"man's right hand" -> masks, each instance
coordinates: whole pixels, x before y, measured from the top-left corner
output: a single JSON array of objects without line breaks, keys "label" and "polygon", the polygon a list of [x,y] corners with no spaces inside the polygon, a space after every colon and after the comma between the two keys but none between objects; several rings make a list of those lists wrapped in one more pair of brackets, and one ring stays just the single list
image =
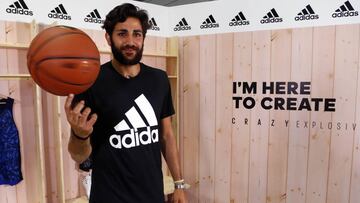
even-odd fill
[{"label": "man's right hand", "polygon": [[85,107],[85,103],[83,100],[76,104],[74,108],[72,108],[72,102],[74,98],[74,94],[70,94],[67,98],[65,102],[65,110],[67,119],[73,131],[77,136],[85,138],[89,136],[92,132],[93,130],[93,126],[97,119],[97,115],[95,113],[93,114],[89,117],[91,110],[89,107]]}]

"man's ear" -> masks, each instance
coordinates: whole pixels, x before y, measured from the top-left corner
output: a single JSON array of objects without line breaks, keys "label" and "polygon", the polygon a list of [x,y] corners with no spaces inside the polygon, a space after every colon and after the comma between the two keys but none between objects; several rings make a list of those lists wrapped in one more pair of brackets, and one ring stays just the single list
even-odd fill
[{"label": "man's ear", "polygon": [[105,37],[107,42],[110,47],[111,45],[111,38],[109,34],[107,33],[105,33]]}]

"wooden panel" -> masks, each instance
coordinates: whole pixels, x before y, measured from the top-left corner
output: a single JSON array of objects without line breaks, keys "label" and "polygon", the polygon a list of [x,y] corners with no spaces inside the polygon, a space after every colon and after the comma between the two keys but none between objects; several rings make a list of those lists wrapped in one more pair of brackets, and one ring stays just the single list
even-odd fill
[{"label": "wooden panel", "polygon": [[[287,166],[288,138],[288,128],[284,127],[279,122],[289,119],[289,111],[285,111],[277,110],[276,107],[270,110],[269,141],[268,156],[268,169],[267,202],[285,202],[286,198]],[[278,82],[290,80],[291,52],[291,30],[278,30],[272,32],[271,41],[271,77],[270,81]],[[275,93],[269,96],[272,98],[276,97],[285,98],[292,96],[292,95],[277,94]],[[268,82],[266,86],[270,86]],[[274,101],[272,101],[274,107]]]},{"label": "wooden panel", "polygon": [[[342,46],[340,56],[335,48],[335,32],[334,27],[311,28],[273,31],[272,37],[269,31],[253,32],[250,39],[243,36],[234,38],[234,58],[233,81],[245,80],[257,82],[259,88],[264,81],[280,81],[311,82],[311,95],[299,95],[295,94],[275,95],[269,96],[290,97],[298,98],[297,105],[302,98],[330,98],[335,97],[341,99],[340,105],[348,105],[349,112],[338,111],[338,115],[322,110],[283,111],[279,110],[269,112],[258,106],[251,110],[250,123],[251,129],[247,131],[245,124],[233,125],[231,143],[225,144],[228,140],[216,139],[216,144],[215,160],[211,160],[210,155],[204,156],[203,153],[211,151],[210,138],[205,139],[203,131],[210,137],[212,133],[207,124],[213,119],[210,111],[207,116],[202,114],[203,109],[210,109],[211,102],[208,98],[212,91],[213,86],[205,89],[205,78],[209,78],[213,73],[209,63],[207,72],[203,72],[204,68],[202,63],[213,60],[207,47],[213,47],[212,42],[206,41],[213,36],[200,36],[200,117],[199,168],[200,172],[199,199],[204,202],[299,202],[348,202],[351,193],[353,202],[357,202],[358,193],[352,191],[356,191],[357,186],[350,181],[356,181],[358,166],[356,162],[357,143],[353,144],[353,139],[358,142],[358,137],[354,137],[351,130],[346,131],[350,135],[345,138],[333,138],[340,132],[334,128],[328,129],[329,122],[334,124],[339,120],[355,120],[357,114],[354,110],[356,91],[342,92],[347,88],[356,86],[359,52],[353,49],[358,49],[359,42],[353,39],[360,36],[356,28],[345,26],[338,27],[338,32],[344,33],[337,37],[337,46]],[[227,177],[219,173],[227,170],[228,160],[224,153],[220,156],[218,152],[219,147],[233,151],[230,162],[231,176],[231,187],[223,182]],[[227,109],[221,102],[226,101],[226,96],[216,95],[216,121],[226,120],[229,116],[222,116]],[[247,76],[246,64],[249,48],[243,50],[237,45],[241,41],[248,43],[252,40],[251,61],[251,77]],[[211,167],[215,162],[215,196],[211,194],[212,186],[204,174],[212,174]],[[246,158],[240,160],[234,157],[246,156],[246,137],[239,136],[242,132],[250,136],[249,153],[249,166],[246,165]],[[223,77],[217,66],[215,89],[220,90],[225,82],[219,79]],[[334,70],[336,60],[340,62],[335,66],[342,67],[348,64],[352,64],[352,68],[344,72]],[[188,145],[185,138],[182,144],[184,151],[184,164],[188,161],[187,157]],[[262,94],[260,88],[258,93],[252,95],[258,102],[268,94]],[[185,63],[179,66],[187,71],[196,71],[193,67],[189,68]],[[239,114],[233,112],[233,118],[247,116],[245,111]],[[195,132],[188,128],[188,124],[185,120],[181,130]],[[341,171],[337,167],[338,162],[342,163],[339,167],[345,164],[345,170]],[[217,53],[224,52],[224,48],[216,46]],[[333,189],[331,181],[341,185]],[[215,56],[223,60],[229,55]],[[350,50],[353,54],[349,56],[344,49]],[[351,174],[351,160],[355,161],[352,166],[353,178]],[[182,43],[187,44],[186,38],[181,38]],[[221,62],[223,70],[228,66]],[[246,176],[247,171],[249,179],[247,187]],[[354,146],[354,155],[352,147],[343,150],[348,146]],[[344,83],[345,79],[350,77],[350,81]],[[190,114],[185,107],[184,114]],[[203,191],[210,191],[207,197]],[[220,133],[216,127],[215,134]],[[236,68],[239,62],[240,71]],[[219,191],[226,186],[227,190]],[[197,149],[191,146],[192,151]],[[185,174],[186,180],[189,174]],[[350,192],[350,184],[353,188]],[[238,33],[244,35],[249,33]],[[330,138],[335,140],[330,142]]]},{"label": "wooden panel", "polygon": [[[64,105],[66,97],[61,97],[61,102],[60,106],[61,112],[61,125],[63,150],[64,169],[65,193],[65,199],[71,199],[85,194],[83,193],[81,194],[79,190],[79,185],[80,180],[79,173],[77,168],[77,164],[72,159],[67,149],[68,143],[70,136],[70,126],[67,121],[65,112],[64,107]],[[81,188],[83,186],[81,185],[80,185]]]},{"label": "wooden panel", "polygon": [[[39,171],[39,159],[35,157],[39,154],[36,151],[36,145],[31,146],[35,141],[35,121],[33,103],[34,99],[33,92],[34,84],[30,81],[21,80],[18,82],[20,87],[11,97],[15,98],[14,111],[14,119],[16,123],[19,133],[20,140],[21,160],[22,167],[23,181],[19,183],[16,187],[16,192],[17,202],[27,202],[30,200],[36,200],[39,202],[45,198],[40,196],[41,192],[39,191],[41,186],[41,180],[37,180]],[[36,186],[33,185],[31,181],[37,181],[39,184]],[[34,170],[29,170],[31,166],[35,167]],[[31,193],[31,191],[35,191],[39,193]],[[30,188],[34,186],[34,189]]]},{"label": "wooden panel", "polygon": [[[7,74],[8,70],[7,69],[7,60],[6,49],[0,49],[0,74]],[[8,95],[8,81],[6,81],[0,80],[0,91],[1,97],[7,97]],[[0,186],[0,202],[7,202],[7,193],[6,195],[7,190],[8,190],[6,186]],[[5,27],[5,22],[1,21],[0,22],[0,40],[3,42],[5,42],[5,32],[6,34]]]},{"label": "wooden panel", "polygon": [[170,58],[166,58],[166,72],[167,72],[169,76],[177,76],[177,64],[178,58],[174,57],[168,57]]},{"label": "wooden panel", "polygon": [[[165,55],[167,46],[166,38],[148,36],[145,38],[144,47],[144,54],[150,54],[155,55],[153,54]],[[166,70],[166,57],[152,56],[143,56],[142,62],[151,66],[164,70]]]},{"label": "wooden panel", "polygon": [[187,191],[189,202],[198,202],[199,188],[199,126],[199,99],[200,94],[199,90],[199,37],[190,37],[184,39],[183,48],[184,52],[183,57],[184,62],[183,66],[186,67],[182,76],[183,78],[183,86],[182,88],[184,92],[183,98],[184,112],[183,118],[184,126],[186,126],[183,130],[183,145],[186,147],[183,153],[184,161],[183,163],[184,167],[183,173],[187,181],[192,187]]},{"label": "wooden panel", "polygon": [[[249,169],[250,141],[250,126],[249,122],[251,114],[249,110],[242,106],[239,108],[234,108],[234,101],[232,105],[233,111],[233,119],[234,119],[232,128],[231,159],[231,202],[239,202],[243,203],[248,202]],[[233,82],[252,82],[252,33],[250,32],[245,32],[243,33],[234,33],[234,38],[233,72]],[[232,94],[235,96],[241,96],[244,98],[252,95],[240,91]],[[240,85],[239,89],[239,90],[243,87]]]},{"label": "wooden panel", "polygon": [[[179,61],[179,71],[178,69],[179,76],[178,80],[179,90],[179,119],[179,136],[178,140],[179,142],[178,147],[179,145],[179,150],[181,166],[181,171],[184,172],[184,163],[185,165],[184,156],[184,152],[185,148],[184,143],[184,129],[185,131],[184,122],[184,94],[185,90],[184,85],[184,74],[185,70],[184,63],[185,63],[184,56],[184,38],[179,38],[178,43],[178,47],[179,55],[178,53]],[[185,177],[183,173],[184,179]]]},{"label": "wooden panel", "polygon": [[[166,51],[167,45],[166,38],[162,37],[156,37],[156,40],[155,53],[161,55],[166,55]],[[155,67],[159,68],[165,71],[166,71],[166,58],[164,57],[155,57],[156,62]]]},{"label": "wooden panel", "polygon": [[[355,203],[360,202],[360,193],[359,195],[360,187],[360,135],[360,131],[358,127],[357,127],[355,131],[353,147],[352,169],[350,189],[350,203]],[[360,73],[359,69],[360,55],[360,51],[356,62],[358,65],[356,92],[356,104],[360,104]],[[354,123],[359,123],[360,119],[360,108],[357,106],[355,106],[355,116]],[[360,48],[360,43],[358,45]]]},{"label": "wooden panel", "polygon": [[[351,87],[356,87],[357,83],[359,44],[359,25],[345,25],[336,27],[335,58],[334,83],[334,97],[337,98],[336,105],[336,111],[333,115],[332,120],[333,123],[342,122],[351,122],[355,120],[355,115],[354,108],[356,108],[356,96],[356,89]],[[328,189],[327,196],[327,203],[349,202],[349,198],[352,158],[354,134],[354,130],[340,130],[333,126],[331,136],[329,171]]]},{"label": "wooden panel", "polygon": [[[291,111],[288,123],[289,133],[289,143],[287,171],[287,202],[296,203],[305,203],[306,190],[307,167],[310,124],[310,111]],[[291,80],[298,83],[306,81],[311,82],[312,58],[312,46],[313,42],[312,40],[313,28],[301,28],[292,30],[291,73]],[[309,95],[292,95],[292,97],[301,98],[309,98]]]},{"label": "wooden panel", "polygon": [[[148,36],[145,38],[144,47],[144,53],[147,54],[154,54],[165,55],[167,46],[166,38],[158,37]],[[166,71],[166,57],[150,56],[143,56],[142,62],[149,65],[163,70]]]},{"label": "wooden panel", "polygon": [[[144,53],[154,53],[156,50],[156,38],[152,36],[146,36],[144,43]],[[156,65],[156,59],[155,57],[143,56],[142,62],[145,62],[143,63],[148,64],[154,66]]]},{"label": "wooden panel", "polygon": [[[262,109],[259,104],[252,109],[250,123],[251,127],[250,136],[250,155],[249,178],[249,203],[262,203],[266,202],[267,169],[268,146],[269,116],[269,112]],[[260,31],[253,33],[252,50],[252,81],[257,82],[258,85],[261,85],[263,81],[270,81],[270,51],[271,31]],[[260,93],[253,96],[256,101],[260,101],[262,97],[267,96]]]},{"label": "wooden panel", "polygon": [[53,120],[52,114],[53,114],[52,110],[51,101],[50,95],[43,91],[42,92],[42,99],[43,119],[44,123],[43,128],[44,141],[45,147],[44,145],[45,155],[45,163],[47,182],[46,187],[47,197],[47,201],[54,202],[58,201],[57,197],[58,195],[56,181],[56,169],[55,148],[54,138],[52,130],[54,129]]},{"label": "wooden panel", "polygon": [[[36,151],[34,123],[34,115],[32,90],[33,86],[32,82],[24,80],[11,80],[6,82],[2,81],[2,90],[5,96],[9,96],[15,99],[15,103],[13,109],[14,119],[19,132],[22,172],[24,180],[15,186],[11,187],[7,186],[0,186],[1,196],[5,198],[7,202],[26,202],[27,200],[36,201],[42,200],[41,191],[41,181],[37,181],[36,180],[39,176],[39,160],[35,155],[39,155]],[[26,60],[26,51],[13,49],[2,49],[1,53],[1,73],[11,74],[27,73]],[[18,43],[16,42],[27,43],[30,41],[30,28],[28,24],[20,23],[1,22],[1,41],[9,43]],[[39,183],[36,185],[30,185],[31,180]],[[37,170],[26,170],[32,168]]]},{"label": "wooden panel", "polygon": [[[16,189],[18,188],[6,185],[1,185],[0,188],[0,202],[6,202],[4,203],[11,202],[17,202]],[[9,69],[8,64],[8,57],[7,50],[1,48],[0,53],[0,74],[7,74]],[[0,89],[1,97],[7,98],[6,97],[10,95],[9,94],[10,90],[9,81],[0,81]],[[2,41],[6,41],[7,35],[6,36],[7,25],[4,21],[0,25],[0,37]],[[15,114],[15,110],[16,104],[14,104],[13,110],[14,120],[16,123],[20,122]],[[20,133],[19,134],[19,138],[21,138]]]},{"label": "wooden panel", "polygon": [[[28,119],[30,118],[34,118],[34,110],[32,107],[33,102],[32,91],[32,84],[30,83],[26,84],[18,80],[9,81],[9,91],[15,91],[13,97],[17,98],[20,102],[18,106],[14,105],[14,113],[15,121],[18,125],[19,134],[21,143],[20,144],[23,153],[21,157],[22,161],[22,171],[24,180],[19,184],[26,184],[20,191],[23,195],[15,195],[15,199],[17,197],[23,201],[39,202],[42,200],[41,193],[42,195],[41,186],[41,180],[39,180],[39,157],[36,148],[34,119]],[[11,43],[18,42],[29,42],[30,38],[29,31],[30,27],[22,23],[10,23],[6,23],[7,29],[6,41]],[[24,50],[9,49],[7,50],[8,64],[8,69],[9,73],[27,73],[27,68],[25,59],[26,53]],[[31,185],[32,181],[40,183],[36,185]]]},{"label": "wooden panel", "polygon": [[[325,128],[326,123],[331,122],[332,117],[330,112],[325,113],[321,111],[311,111],[311,123],[309,149],[307,185],[306,200],[307,203],[326,203],[326,198],[329,160],[330,142],[331,131]],[[314,28],[313,37],[313,56],[311,92],[311,97],[328,98],[332,98],[333,87],[334,53],[335,29],[332,25],[328,27]]]},{"label": "wooden panel", "polygon": [[212,202],[215,196],[215,180],[214,182],[215,174],[215,132],[216,114],[214,110],[216,101],[215,88],[216,90],[216,58],[212,56],[216,55],[216,36],[214,35],[200,36],[200,69],[200,118],[199,157],[199,202],[203,203],[208,202]]},{"label": "wooden panel", "polygon": [[233,56],[233,34],[216,35],[216,44],[217,48],[216,57],[216,129],[215,133],[216,137],[215,148],[215,162],[220,164],[215,164],[215,202],[230,202],[230,185],[231,163],[231,124],[230,119],[232,115],[232,84],[231,86],[233,63],[232,64]]}]

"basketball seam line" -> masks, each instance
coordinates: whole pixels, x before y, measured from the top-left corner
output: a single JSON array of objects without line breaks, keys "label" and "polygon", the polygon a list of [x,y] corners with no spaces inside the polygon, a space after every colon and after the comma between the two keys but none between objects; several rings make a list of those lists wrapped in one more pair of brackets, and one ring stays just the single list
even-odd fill
[{"label": "basketball seam line", "polygon": [[[59,78],[54,77],[53,75],[49,74],[46,72],[41,72],[44,74],[49,77],[53,79],[55,79],[60,82],[71,85],[82,86],[84,86],[91,85],[94,81],[87,83],[80,84],[78,83],[79,84],[69,82],[62,80]],[[35,72],[36,77],[39,78],[37,75],[38,72]],[[41,82],[38,78],[38,82],[41,83]],[[42,83],[41,85],[43,85]]]},{"label": "basketball seam line", "polygon": [[53,37],[48,39],[42,43],[42,44],[38,46],[36,50],[33,51],[33,54],[30,55],[30,65],[31,63],[31,62],[34,56],[36,56],[37,52],[44,46],[51,41],[59,37],[61,37],[65,35],[78,34],[79,34],[89,37],[89,36],[84,33],[75,32],[72,32],[68,33],[63,33],[59,35],[53,36]]},{"label": "basketball seam line", "polygon": [[59,59],[80,59],[93,60],[97,61],[101,60],[99,58],[89,57],[71,57],[73,56],[66,57],[60,56],[62,57],[56,56],[52,56],[54,57],[47,57],[42,59],[36,63],[36,67],[37,66],[44,61],[48,60]]}]

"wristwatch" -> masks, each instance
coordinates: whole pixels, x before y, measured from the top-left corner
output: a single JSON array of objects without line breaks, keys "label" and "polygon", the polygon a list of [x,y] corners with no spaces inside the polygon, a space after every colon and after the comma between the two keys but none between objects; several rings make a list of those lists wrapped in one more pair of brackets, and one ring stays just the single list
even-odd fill
[{"label": "wristwatch", "polygon": [[179,180],[181,181],[175,181],[174,184],[175,189],[185,189],[185,184],[184,180]]}]

